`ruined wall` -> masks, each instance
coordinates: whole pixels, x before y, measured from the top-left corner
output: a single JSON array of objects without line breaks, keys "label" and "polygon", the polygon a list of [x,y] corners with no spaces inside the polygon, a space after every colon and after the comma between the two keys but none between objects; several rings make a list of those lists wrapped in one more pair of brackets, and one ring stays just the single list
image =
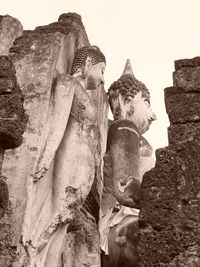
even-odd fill
[{"label": "ruined wall", "polygon": [[1,102],[0,109],[0,266],[10,266],[13,264],[16,254],[16,246],[13,245],[12,240],[13,235],[12,222],[12,205],[9,196],[9,189],[7,183],[7,177],[3,176],[1,171],[5,149],[12,149],[22,144],[22,135],[26,124],[26,120],[23,105],[23,101],[24,97],[22,92],[19,87],[16,76],[15,68],[12,61],[8,56],[9,50],[15,39],[23,33],[23,29],[21,23],[16,19],[7,15],[5,16],[0,16],[0,104]]},{"label": "ruined wall", "polygon": [[175,70],[173,74],[173,87],[165,88],[165,98],[166,108],[170,122],[170,127],[168,128],[169,146],[156,151],[156,167],[144,175],[142,186],[142,197],[139,224],[140,229],[138,250],[140,261],[140,266],[188,266],[200,266],[200,237],[199,233],[200,225],[200,142],[199,128],[200,116],[200,58],[198,57],[193,59],[179,60],[175,62]]},{"label": "ruined wall", "polygon": [[[10,149],[5,152],[2,169],[2,174],[6,181],[3,182],[0,198],[3,199],[2,206],[9,200],[10,206],[10,215],[6,219],[9,225],[8,226],[12,234],[8,235],[9,241],[6,243],[14,249],[8,258],[5,249],[1,251],[0,263],[4,266],[30,266],[30,255],[26,249],[22,244],[22,226],[25,214],[28,196],[29,198],[34,178],[33,173],[36,162],[40,161],[39,155],[47,148],[44,143],[47,133],[51,133],[55,129],[51,128],[51,115],[54,111],[54,88],[58,78],[65,74],[69,73],[75,51],[82,46],[89,45],[88,37],[79,15],[72,13],[60,15],[58,22],[46,26],[38,27],[33,31],[24,31],[21,37],[17,38],[10,50],[9,55],[15,67],[18,84],[24,95],[24,107],[27,125],[23,136],[22,145],[18,148],[14,149]],[[66,249],[62,255],[62,261],[59,266],[66,264],[69,266],[79,266],[78,263],[74,263],[74,253],[79,256],[79,261],[83,264],[87,264],[93,262],[91,266],[99,266],[99,236],[97,224],[102,181],[101,172],[101,156],[105,150],[107,127],[107,117],[108,109],[107,98],[103,88],[98,91],[90,94],[96,104],[96,108],[98,111],[98,121],[99,133],[97,137],[99,145],[99,153],[97,158],[96,175],[91,191],[85,204],[77,217],[78,221],[75,225],[81,225],[81,227],[71,225],[68,230],[69,234],[68,239],[65,245]],[[64,104],[70,106],[71,97],[69,93],[69,102]],[[4,219],[1,225],[7,225]],[[59,136],[59,129],[57,129]]]}]

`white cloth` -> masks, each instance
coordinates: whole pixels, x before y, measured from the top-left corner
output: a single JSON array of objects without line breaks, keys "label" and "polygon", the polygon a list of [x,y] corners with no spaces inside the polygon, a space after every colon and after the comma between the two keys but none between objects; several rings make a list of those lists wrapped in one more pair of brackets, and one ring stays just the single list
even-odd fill
[{"label": "white cloth", "polygon": [[107,255],[109,254],[108,249],[108,235],[111,227],[115,227],[114,226],[119,224],[126,216],[130,215],[138,217],[139,215],[139,209],[130,208],[128,207],[122,206],[120,210],[112,216],[113,215],[112,210],[113,212],[113,208],[111,208],[101,220],[100,224],[99,225],[100,237],[101,235],[100,242],[100,246],[101,248],[105,253]]}]

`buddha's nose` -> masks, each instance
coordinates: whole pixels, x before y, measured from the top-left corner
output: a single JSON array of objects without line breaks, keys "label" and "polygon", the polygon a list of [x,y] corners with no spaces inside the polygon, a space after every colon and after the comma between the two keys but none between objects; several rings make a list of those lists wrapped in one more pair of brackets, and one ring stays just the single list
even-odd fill
[{"label": "buddha's nose", "polygon": [[105,82],[104,76],[101,77],[101,82],[100,82],[103,86]]},{"label": "buddha's nose", "polygon": [[151,119],[152,121],[157,120],[157,117],[155,113],[151,110]]}]

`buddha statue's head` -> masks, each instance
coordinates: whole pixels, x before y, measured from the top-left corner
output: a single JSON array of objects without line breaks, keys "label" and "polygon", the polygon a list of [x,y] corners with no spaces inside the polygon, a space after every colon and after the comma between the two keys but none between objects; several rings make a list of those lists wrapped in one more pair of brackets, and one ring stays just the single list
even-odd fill
[{"label": "buddha statue's head", "polygon": [[104,84],[104,74],[106,63],[105,57],[97,46],[86,46],[77,50],[74,57],[70,74],[77,78],[82,85],[86,90],[92,90],[96,89],[102,84]]},{"label": "buddha statue's head", "polygon": [[114,120],[123,119],[127,119],[133,121],[137,128],[140,134],[144,133],[148,130],[150,126],[152,121],[156,119],[156,116],[152,110],[150,106],[150,95],[148,90],[144,84],[136,79],[133,73],[130,62],[131,61],[127,60],[124,71],[121,77],[111,85],[108,91],[109,99],[109,103],[113,114]]}]

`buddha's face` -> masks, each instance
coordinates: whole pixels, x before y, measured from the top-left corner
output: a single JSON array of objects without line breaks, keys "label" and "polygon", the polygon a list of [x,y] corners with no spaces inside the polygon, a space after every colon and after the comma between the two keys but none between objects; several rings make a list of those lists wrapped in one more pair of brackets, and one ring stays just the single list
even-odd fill
[{"label": "buddha's face", "polygon": [[87,72],[87,76],[85,82],[86,91],[87,90],[92,90],[96,89],[102,84],[104,84],[104,76],[105,68],[106,66],[104,62],[101,62],[94,65],[90,64],[88,67]]},{"label": "buddha's face", "polygon": [[143,97],[141,91],[139,91],[135,96],[135,97],[131,99],[129,103],[127,104],[128,106],[126,114],[126,119],[133,121],[136,126],[137,127],[140,134],[144,134],[149,128],[152,122],[152,121],[156,120],[156,116],[154,112],[152,110],[150,106],[149,97]]}]

